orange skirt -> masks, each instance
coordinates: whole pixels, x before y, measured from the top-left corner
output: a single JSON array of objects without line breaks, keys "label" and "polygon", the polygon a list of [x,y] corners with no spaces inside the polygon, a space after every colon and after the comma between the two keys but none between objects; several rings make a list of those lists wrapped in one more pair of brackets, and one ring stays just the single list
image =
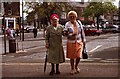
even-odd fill
[{"label": "orange skirt", "polygon": [[82,57],[83,43],[82,42],[78,43],[78,42],[73,43],[67,42],[67,52],[66,57],[71,59],[78,58],[82,58]]}]

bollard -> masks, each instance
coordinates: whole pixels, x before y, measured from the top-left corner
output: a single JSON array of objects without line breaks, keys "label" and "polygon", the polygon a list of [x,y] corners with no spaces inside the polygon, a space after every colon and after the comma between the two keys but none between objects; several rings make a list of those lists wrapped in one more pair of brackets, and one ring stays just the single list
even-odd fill
[{"label": "bollard", "polygon": [[16,53],[16,39],[14,38],[10,38],[9,41],[9,53]]}]

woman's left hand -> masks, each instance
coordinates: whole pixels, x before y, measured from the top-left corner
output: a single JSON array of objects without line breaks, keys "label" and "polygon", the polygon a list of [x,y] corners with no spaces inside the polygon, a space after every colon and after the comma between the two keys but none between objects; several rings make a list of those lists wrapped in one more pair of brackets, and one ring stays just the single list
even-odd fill
[{"label": "woman's left hand", "polygon": [[49,45],[47,43],[45,47],[48,48],[49,48]]}]

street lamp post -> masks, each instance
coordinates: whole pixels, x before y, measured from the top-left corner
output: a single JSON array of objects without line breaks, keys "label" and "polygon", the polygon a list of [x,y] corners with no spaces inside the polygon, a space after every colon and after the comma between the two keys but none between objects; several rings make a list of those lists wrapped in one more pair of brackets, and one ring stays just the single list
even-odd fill
[{"label": "street lamp post", "polygon": [[23,6],[23,0],[22,1],[22,41],[24,41],[24,17]]},{"label": "street lamp post", "polygon": [[3,14],[2,26],[3,24],[4,36],[4,54],[6,54],[6,32],[5,28],[6,30],[5,21],[5,16]]},{"label": "street lamp post", "polygon": [[20,41],[21,39],[21,33],[22,31],[21,24],[22,26],[21,21],[21,17],[20,16],[19,21],[20,33]]}]

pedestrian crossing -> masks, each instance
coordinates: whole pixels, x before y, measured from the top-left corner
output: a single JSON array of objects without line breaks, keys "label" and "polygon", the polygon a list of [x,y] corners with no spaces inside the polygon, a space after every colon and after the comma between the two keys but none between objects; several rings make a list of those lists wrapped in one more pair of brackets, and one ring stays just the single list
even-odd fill
[{"label": "pedestrian crossing", "polygon": [[[12,55],[8,56],[7,55],[3,55],[3,59],[4,57],[9,58],[8,60],[11,61],[16,61],[16,59],[19,63],[19,60],[23,59],[24,62],[24,60],[28,60],[32,59],[34,61],[32,62],[37,61],[44,62],[45,56],[43,55],[46,55],[42,53],[42,56],[44,57],[40,57],[39,54],[34,55],[34,54],[28,56],[24,56],[16,57]],[[109,59],[95,58],[89,58],[87,59],[81,59],[80,61],[83,63],[119,63],[120,61],[120,59],[116,58],[117,59]],[[70,59],[65,57],[66,62],[69,62],[70,60]],[[5,61],[4,60],[4,62],[5,62]],[[7,60],[6,60],[6,61],[7,61]]]},{"label": "pedestrian crossing", "polygon": [[[44,63],[33,63],[25,62],[27,63],[19,62],[14,63],[16,62],[12,63],[8,62],[9,63],[0,63],[0,67],[2,64],[2,66],[6,65],[4,66],[15,66],[13,65],[22,66],[27,65],[31,66],[38,65],[39,66],[40,65],[44,65]],[[88,65],[86,64],[93,65],[118,65],[118,63],[101,63],[97,62],[99,63],[80,63],[80,65]],[[70,65],[70,63],[68,62],[64,63],[60,64],[62,65]],[[47,65],[52,65],[49,63],[47,63]]]}]

